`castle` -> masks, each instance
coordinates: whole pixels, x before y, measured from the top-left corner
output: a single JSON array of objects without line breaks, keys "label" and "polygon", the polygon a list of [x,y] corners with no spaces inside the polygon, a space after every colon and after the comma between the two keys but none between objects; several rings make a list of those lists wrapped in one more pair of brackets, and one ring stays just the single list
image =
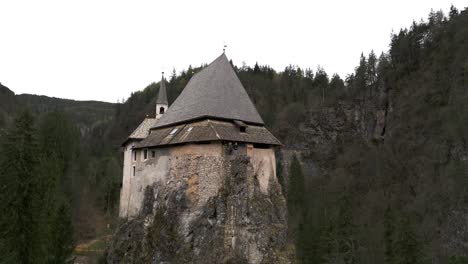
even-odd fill
[{"label": "castle", "polygon": [[201,205],[218,191],[221,181],[225,159],[237,155],[245,155],[249,158],[256,174],[261,191],[267,194],[270,181],[276,181],[276,164],[274,148],[282,144],[264,127],[264,123],[227,58],[224,53],[192,77],[182,92],[170,107],[168,103],[164,76],[161,81],[156,106],[155,118],[145,118],[122,145],[124,154],[123,163],[123,178],[121,191],[119,217],[124,218],[133,218],[141,212],[146,188],[154,183],[173,184],[174,178],[186,177],[188,183],[197,187],[188,190],[197,193],[195,204]]}]

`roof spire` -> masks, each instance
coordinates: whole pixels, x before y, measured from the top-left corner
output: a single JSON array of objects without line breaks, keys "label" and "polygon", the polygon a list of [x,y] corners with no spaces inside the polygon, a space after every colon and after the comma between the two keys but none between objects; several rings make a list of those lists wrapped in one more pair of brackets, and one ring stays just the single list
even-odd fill
[{"label": "roof spire", "polygon": [[163,104],[168,105],[167,94],[166,89],[164,76],[164,72],[162,72],[162,75],[160,84],[160,88],[158,94],[157,100],[156,103],[159,104]]}]

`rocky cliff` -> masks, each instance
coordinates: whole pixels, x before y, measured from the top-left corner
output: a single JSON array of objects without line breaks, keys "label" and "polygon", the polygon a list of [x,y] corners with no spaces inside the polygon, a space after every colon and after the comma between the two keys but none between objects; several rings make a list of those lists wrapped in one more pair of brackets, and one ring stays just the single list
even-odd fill
[{"label": "rocky cliff", "polygon": [[[107,253],[107,263],[290,263],[294,253],[293,247],[287,245],[287,238],[286,204],[279,184],[276,178],[270,178],[267,192],[261,190],[258,176],[248,156],[221,157],[216,160],[209,160],[205,157],[196,157],[192,155],[178,158],[178,165],[173,166],[170,173],[171,177],[167,182],[159,181],[146,188],[143,204],[143,208],[138,216],[123,223],[117,231]],[[207,182],[203,173],[197,173],[201,164],[219,164],[223,172],[217,174],[220,179]],[[193,169],[192,164],[197,164],[198,170]]]}]

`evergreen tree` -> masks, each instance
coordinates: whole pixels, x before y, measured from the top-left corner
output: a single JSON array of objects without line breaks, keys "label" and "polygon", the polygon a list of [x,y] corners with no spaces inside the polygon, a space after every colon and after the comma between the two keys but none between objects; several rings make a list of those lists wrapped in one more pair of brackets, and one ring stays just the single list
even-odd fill
[{"label": "evergreen tree", "polygon": [[111,158],[105,163],[105,169],[102,182],[102,187],[101,185],[104,200],[105,200],[104,210],[105,210],[107,215],[111,215],[115,210],[115,205],[118,205],[119,193],[120,193],[121,173],[121,167],[117,159]]},{"label": "evergreen tree", "polygon": [[422,247],[420,242],[419,242],[409,217],[402,217],[399,222],[396,229],[396,237],[393,248],[394,248],[394,264],[413,264],[424,263],[424,257],[422,253]]},{"label": "evergreen tree", "polygon": [[329,79],[327,74],[323,68],[319,66],[317,69],[314,80],[314,85],[319,88],[321,92],[322,102],[323,103],[325,102],[326,92],[327,89],[329,84]]},{"label": "evergreen tree", "polygon": [[291,162],[289,173],[289,177],[287,202],[289,214],[291,217],[296,219],[300,217],[301,213],[301,209],[303,207],[305,200],[304,181],[304,177],[301,165],[296,155],[294,155]]},{"label": "evergreen tree", "polygon": [[335,98],[342,96],[345,90],[345,85],[343,81],[338,74],[334,74],[332,77],[332,78],[329,85],[330,95]]},{"label": "evergreen tree", "polygon": [[356,68],[354,78],[353,84],[352,84],[354,92],[358,94],[362,94],[363,101],[365,98],[365,93],[368,81],[367,74],[367,62],[366,58],[363,53],[361,53],[360,62],[358,67]]},{"label": "evergreen tree", "polygon": [[351,210],[352,206],[347,195],[345,194],[338,199],[336,206],[336,216],[332,220],[329,226],[326,241],[328,250],[328,254],[324,257],[327,261],[327,263],[339,263],[354,264],[359,263],[358,252],[357,254],[358,242],[355,237],[356,229],[357,227],[353,224],[352,219],[353,218]]},{"label": "evergreen tree", "polygon": [[305,204],[304,177],[300,163],[295,154],[292,158],[289,171],[289,177],[287,197],[288,215],[289,220],[288,222],[289,228],[295,241],[297,254],[298,259],[303,259],[305,254],[304,248],[306,244],[306,238],[304,221],[305,209],[306,211]]},{"label": "evergreen tree", "polygon": [[51,223],[51,233],[50,237],[51,239],[48,263],[60,264],[69,262],[69,258],[73,251],[73,230],[71,220],[70,210],[66,201],[62,201],[57,204]]},{"label": "evergreen tree", "polygon": [[366,78],[367,84],[366,84],[369,90],[369,96],[371,97],[375,94],[377,83],[377,58],[373,50],[372,50],[368,57],[367,63]]},{"label": "evergreen tree", "polygon": [[44,242],[46,221],[44,221],[47,216],[44,207],[45,190],[39,168],[40,162],[40,153],[37,142],[36,131],[32,115],[28,112],[24,112],[15,119],[13,125],[1,136],[0,161],[0,210],[3,214],[0,218],[0,254],[2,263],[45,263],[47,255],[46,250],[47,246]]},{"label": "evergreen tree", "polygon": [[389,206],[386,210],[384,217],[384,235],[385,255],[385,259],[387,264],[395,263],[394,243],[395,231],[395,218],[393,213],[390,207]]},{"label": "evergreen tree", "polygon": [[79,140],[78,133],[66,115],[63,112],[55,111],[47,114],[43,119],[39,131],[39,147],[42,155],[40,167],[42,178],[42,183],[46,192],[44,201],[44,205],[47,215],[45,220],[48,224],[47,229],[48,249],[49,263],[63,263],[69,256],[73,247],[73,233],[71,223],[71,216],[68,209],[72,194],[71,192],[72,184],[70,170],[71,165],[76,152]]}]

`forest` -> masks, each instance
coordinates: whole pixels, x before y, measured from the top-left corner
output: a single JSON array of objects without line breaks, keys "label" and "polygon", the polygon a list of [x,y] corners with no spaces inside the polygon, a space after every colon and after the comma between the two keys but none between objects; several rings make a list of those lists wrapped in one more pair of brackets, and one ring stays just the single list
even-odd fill
[{"label": "forest", "polygon": [[[346,76],[330,75],[323,68],[305,69],[292,65],[279,72],[267,65],[239,66],[231,61],[241,81],[269,129],[285,145],[278,153],[278,177],[288,204],[289,239],[296,249],[297,263],[386,263],[390,264],[431,263],[468,264],[468,136],[468,10],[459,11],[453,5],[448,14],[432,11],[426,21],[415,22],[408,28],[392,33],[388,52],[363,54],[354,71]],[[0,234],[0,263],[68,263],[76,253],[73,248],[81,242],[110,235],[119,224],[118,211],[122,172],[122,154],[119,146],[145,116],[154,116],[154,109],[159,83],[153,83],[122,102],[114,104],[98,102],[82,102],[28,95],[16,95],[5,86],[0,85]],[[167,83],[169,102],[173,102],[193,75],[206,65],[179,71],[174,70]]]}]

